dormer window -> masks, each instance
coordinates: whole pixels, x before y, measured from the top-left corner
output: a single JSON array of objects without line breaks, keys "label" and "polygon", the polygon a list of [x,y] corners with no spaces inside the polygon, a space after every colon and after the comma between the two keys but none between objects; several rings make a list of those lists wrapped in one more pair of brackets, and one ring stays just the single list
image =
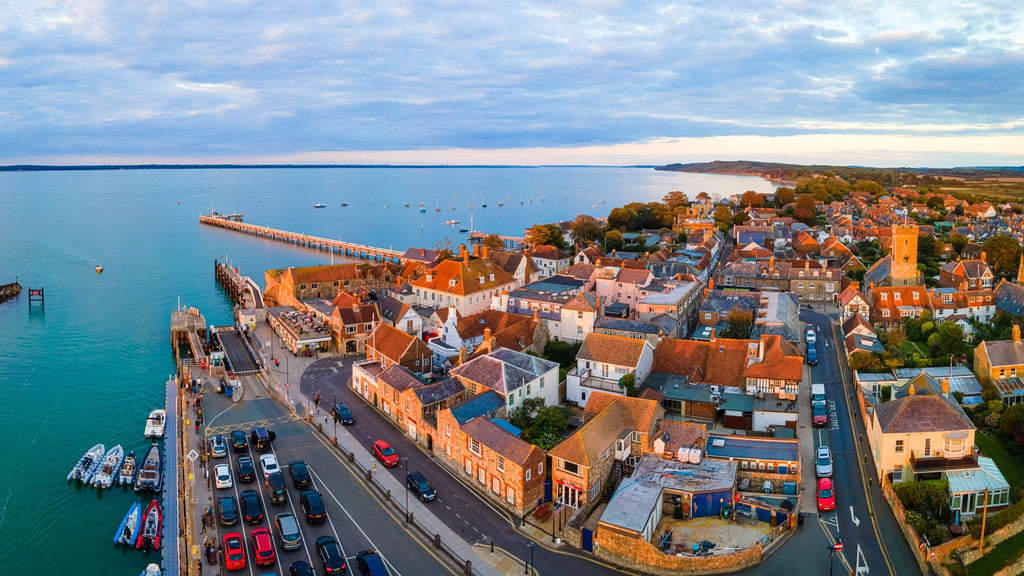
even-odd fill
[{"label": "dormer window", "polygon": [[484,283],[485,279],[483,276],[479,276],[478,279],[479,283],[482,284]]},{"label": "dormer window", "polygon": [[449,282],[450,287],[455,287],[457,283],[457,282],[455,279],[451,279]]},{"label": "dormer window", "polygon": [[494,275],[493,273],[489,275],[489,279],[490,281],[494,281]]}]

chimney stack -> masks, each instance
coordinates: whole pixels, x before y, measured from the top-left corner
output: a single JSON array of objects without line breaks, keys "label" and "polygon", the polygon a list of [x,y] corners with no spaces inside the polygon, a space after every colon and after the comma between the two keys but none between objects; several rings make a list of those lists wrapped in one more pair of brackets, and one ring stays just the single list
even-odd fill
[{"label": "chimney stack", "polygon": [[1015,343],[1020,343],[1021,339],[1021,331],[1020,326],[1015,324],[1012,328],[1012,341]]},{"label": "chimney stack", "polygon": [[528,247],[524,251],[525,262],[524,269],[524,284],[530,284],[530,270],[532,262],[531,251]]},{"label": "chimney stack", "polygon": [[463,346],[459,348],[459,354],[458,365],[460,366],[464,364],[465,362],[466,352],[466,348],[467,347]]},{"label": "chimney stack", "polygon": [[713,343],[714,342],[716,341],[716,333],[714,328],[712,328],[710,334],[710,339],[709,341]]},{"label": "chimney stack", "polygon": [[493,352],[492,336],[492,332],[489,327],[485,327],[483,337],[484,341],[484,345],[488,348],[488,353]]},{"label": "chimney stack", "polygon": [[481,257],[485,260],[489,258],[489,247],[485,245],[481,247]]},{"label": "chimney stack", "polygon": [[469,260],[469,253],[466,249],[465,244],[459,244],[459,257],[464,263],[468,264]]},{"label": "chimney stack", "polygon": [[911,396],[915,396],[915,389],[913,384],[911,383],[908,387],[908,395]]},{"label": "chimney stack", "polygon": [[713,278],[709,278],[708,289],[709,291],[713,291],[714,289],[714,280]]},{"label": "chimney stack", "polygon": [[950,397],[949,396],[949,379],[945,377],[942,381],[941,386],[942,395],[946,398]]},{"label": "chimney stack", "polygon": [[479,256],[480,258],[480,253],[481,245],[479,244],[474,244],[473,247],[473,256],[478,258]]}]

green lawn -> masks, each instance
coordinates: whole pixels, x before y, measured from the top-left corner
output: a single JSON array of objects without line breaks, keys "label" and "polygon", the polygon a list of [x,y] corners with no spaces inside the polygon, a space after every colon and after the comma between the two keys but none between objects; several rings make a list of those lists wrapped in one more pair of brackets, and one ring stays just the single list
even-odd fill
[{"label": "green lawn", "polygon": [[926,358],[930,357],[930,351],[926,350],[923,345],[906,339],[901,346],[901,351],[904,355],[908,356],[914,353],[919,354],[922,358]]},{"label": "green lawn", "polygon": [[975,441],[983,454],[985,456],[993,459],[1000,470],[1011,487],[1015,487],[1024,486],[1024,467],[1019,460],[1009,454],[996,438],[984,434],[980,432],[976,432]]},{"label": "green lawn", "polygon": [[1014,561],[1020,556],[1024,547],[1024,532],[1021,532],[1005,540],[995,547],[987,550],[984,556],[967,566],[968,571],[971,576],[990,576]]}]

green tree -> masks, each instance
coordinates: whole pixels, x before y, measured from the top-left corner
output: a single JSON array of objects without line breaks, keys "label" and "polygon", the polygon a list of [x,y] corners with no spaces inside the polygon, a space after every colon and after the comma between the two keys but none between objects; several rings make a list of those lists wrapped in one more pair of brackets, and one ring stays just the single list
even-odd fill
[{"label": "green tree", "polygon": [[635,397],[637,393],[636,384],[636,378],[635,373],[631,372],[623,376],[619,380],[619,386],[625,390],[627,396],[631,397]]},{"label": "green tree", "polygon": [[622,232],[618,230],[610,230],[605,234],[604,243],[604,248],[607,253],[613,250],[621,250],[624,246],[624,240]]},{"label": "green tree", "polygon": [[950,242],[953,249],[956,254],[959,255],[969,242],[968,238],[964,235],[959,233],[953,233],[950,237]]},{"label": "green tree", "polygon": [[945,207],[943,197],[939,196],[933,196],[927,200],[926,205],[933,210],[938,211],[944,211]]},{"label": "green tree", "polygon": [[987,262],[993,266],[994,273],[998,276],[1008,278],[1015,276],[1019,265],[1021,255],[1024,251],[1019,242],[1015,239],[1008,236],[999,235],[986,240],[982,246],[987,258]]},{"label": "green tree", "polygon": [[740,202],[740,207],[762,207],[764,204],[764,195],[758,193],[755,191],[751,190],[745,192],[741,195]]},{"label": "green tree", "polygon": [[1024,423],[1024,404],[1018,403],[1005,410],[999,417],[999,429],[1006,437],[1012,437],[1020,424]]},{"label": "green tree", "polygon": [[504,250],[505,246],[503,241],[498,234],[489,234],[484,238],[483,245],[486,246],[490,250],[494,250],[499,251]]},{"label": "green tree", "polygon": [[535,245],[551,245],[563,250],[567,248],[560,228],[554,224],[537,224],[530,228],[529,237],[531,243]]},{"label": "green tree", "polygon": [[508,413],[508,421],[514,426],[521,429],[526,429],[532,424],[538,410],[544,407],[545,403],[543,398],[526,398],[521,405]]},{"label": "green tree", "polygon": [[545,450],[549,450],[562,441],[562,432],[567,429],[570,416],[569,408],[558,406],[544,406],[536,411],[535,417],[529,426],[523,430],[522,438],[528,442],[538,446]]},{"label": "green tree", "polygon": [[886,189],[874,181],[868,180],[864,180],[857,183],[856,188],[859,191],[868,193],[875,197],[880,196],[886,193]]},{"label": "green tree", "polygon": [[937,330],[928,337],[927,341],[933,356],[949,356],[954,358],[968,354],[970,352],[970,348],[964,338],[962,328],[958,325],[952,322],[947,321],[940,324]]},{"label": "green tree", "polygon": [[662,201],[669,209],[669,210],[674,212],[678,208],[683,207],[689,204],[689,201],[685,193],[678,191],[672,191],[665,194]]},{"label": "green tree", "polygon": [[916,318],[907,316],[903,320],[903,331],[906,338],[912,341],[920,341],[922,337],[921,330],[921,322]]},{"label": "green tree", "polygon": [[789,187],[780,187],[775,190],[775,200],[776,206],[780,208],[790,203],[794,202],[796,197],[794,189]]},{"label": "green tree", "polygon": [[627,230],[632,230],[631,226],[636,214],[631,214],[630,211],[623,207],[618,207],[611,210],[607,219],[608,224],[607,225],[609,230],[618,230],[622,229]]},{"label": "green tree", "polygon": [[735,225],[741,225],[750,220],[751,216],[745,212],[737,212],[732,219],[732,223]]},{"label": "green tree", "polygon": [[720,336],[724,338],[741,339],[745,339],[749,338],[753,324],[753,315],[751,311],[740,308],[733,308],[729,313],[727,317],[727,326]]},{"label": "green tree", "polygon": [[849,362],[850,369],[854,371],[871,372],[881,371],[883,367],[882,359],[877,354],[862,352],[856,352],[851,355]]},{"label": "green tree", "polygon": [[570,228],[574,242],[581,245],[587,246],[595,242],[600,242],[604,237],[605,231],[603,226],[593,217],[586,215],[578,215],[570,226]]},{"label": "green tree", "polygon": [[729,207],[724,205],[721,205],[715,208],[714,219],[722,232],[728,232],[732,219],[732,213]]}]

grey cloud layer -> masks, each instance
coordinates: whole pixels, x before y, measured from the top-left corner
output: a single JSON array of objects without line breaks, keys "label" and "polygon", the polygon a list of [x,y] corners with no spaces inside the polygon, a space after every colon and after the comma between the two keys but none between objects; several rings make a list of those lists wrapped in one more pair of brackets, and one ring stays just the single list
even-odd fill
[{"label": "grey cloud layer", "polygon": [[603,145],[668,137],[748,134],[787,135],[841,130],[941,134],[1021,131],[1024,66],[1021,12],[1015,2],[929,2],[927,7],[907,9],[904,2],[518,2],[246,2],[50,1],[0,4],[0,158],[33,153],[250,154],[312,151]]}]

